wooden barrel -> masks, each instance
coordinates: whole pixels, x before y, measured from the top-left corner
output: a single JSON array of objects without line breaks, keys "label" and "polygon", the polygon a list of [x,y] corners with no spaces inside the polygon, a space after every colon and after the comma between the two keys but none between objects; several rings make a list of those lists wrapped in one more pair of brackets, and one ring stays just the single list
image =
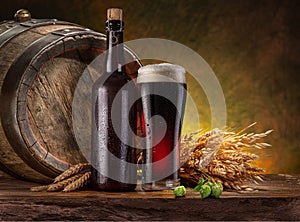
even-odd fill
[{"label": "wooden barrel", "polygon": [[[38,182],[48,182],[71,165],[80,162],[86,162],[86,158],[82,154],[75,139],[72,127],[72,101],[77,82],[89,63],[96,57],[105,50],[106,44],[105,35],[90,30],[75,24],[54,19],[31,19],[27,21],[5,21],[0,23],[0,119],[0,165],[1,169],[17,177]],[[135,56],[136,61],[128,67],[134,78],[140,65]],[[125,48],[126,53],[134,56],[129,49]]]}]

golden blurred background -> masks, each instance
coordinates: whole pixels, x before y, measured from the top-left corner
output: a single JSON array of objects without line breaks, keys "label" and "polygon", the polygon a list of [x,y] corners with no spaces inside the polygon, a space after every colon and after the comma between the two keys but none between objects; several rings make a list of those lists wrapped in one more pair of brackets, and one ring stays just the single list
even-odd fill
[{"label": "golden blurred background", "polygon": [[[265,150],[259,151],[261,158],[258,162],[259,166],[266,169],[268,173],[300,173],[300,144],[299,140],[300,132],[300,92],[299,88],[300,74],[300,0],[200,0],[155,0],[149,1],[127,0],[31,0],[1,0],[0,20],[10,20],[18,9],[25,8],[31,12],[33,18],[55,18],[76,23],[103,33],[105,26],[106,8],[111,7],[120,7],[124,9],[125,19],[125,41],[140,38],[163,38],[175,41],[185,45],[199,53],[208,63],[214,71],[219,80],[224,92],[227,106],[227,125],[230,129],[239,130],[254,122],[258,124],[251,129],[256,132],[260,132],[274,128],[274,132],[265,140],[274,146]],[[192,78],[188,75],[188,87],[199,108],[201,127],[205,129],[209,127],[210,111],[206,96]]]}]

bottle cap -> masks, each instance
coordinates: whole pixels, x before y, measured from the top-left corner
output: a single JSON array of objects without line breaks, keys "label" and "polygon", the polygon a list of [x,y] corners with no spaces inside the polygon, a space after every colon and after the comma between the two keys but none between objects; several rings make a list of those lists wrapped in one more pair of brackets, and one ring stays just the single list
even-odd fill
[{"label": "bottle cap", "polygon": [[110,20],[122,20],[123,14],[122,9],[116,8],[109,8],[107,11],[107,19]]}]

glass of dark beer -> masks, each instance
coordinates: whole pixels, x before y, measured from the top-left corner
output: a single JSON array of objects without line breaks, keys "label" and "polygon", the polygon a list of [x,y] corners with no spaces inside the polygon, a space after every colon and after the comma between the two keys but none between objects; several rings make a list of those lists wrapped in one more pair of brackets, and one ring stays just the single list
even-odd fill
[{"label": "glass of dark beer", "polygon": [[186,88],[185,71],[183,67],[177,65],[166,63],[143,66],[138,71],[138,77],[137,82],[141,92],[144,122],[145,136],[145,149],[143,150],[142,179],[142,188],[146,191],[172,189],[179,185],[180,151],[180,138],[186,100]]}]

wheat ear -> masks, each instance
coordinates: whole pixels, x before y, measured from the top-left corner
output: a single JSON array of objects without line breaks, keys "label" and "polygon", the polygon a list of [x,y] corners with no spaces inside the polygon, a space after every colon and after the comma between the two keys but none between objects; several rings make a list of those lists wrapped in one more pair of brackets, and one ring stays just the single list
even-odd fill
[{"label": "wheat ear", "polygon": [[[202,134],[195,133],[184,137],[181,144],[181,161],[183,164],[180,170],[180,176],[184,184],[191,186],[195,186],[201,178],[205,176],[204,172],[216,180],[222,183],[225,187],[239,190],[245,181],[256,182],[262,180],[260,175],[264,170],[260,168],[252,166],[252,161],[256,160],[259,156],[248,151],[251,148],[262,149],[272,146],[270,144],[259,141],[261,140],[273,131],[269,130],[263,133],[243,133],[248,129],[256,124],[254,123],[237,133],[224,131],[223,137],[219,137],[216,133],[215,137],[211,137],[212,131]],[[209,161],[205,160],[209,157]],[[212,151],[216,150],[213,154]],[[213,155],[207,155],[211,153]],[[218,148],[215,147],[217,144]]]},{"label": "wheat ear", "polygon": [[42,186],[38,186],[32,187],[29,189],[33,192],[37,192],[46,191],[48,189],[49,185],[44,185]]},{"label": "wheat ear", "polygon": [[83,169],[92,167],[91,166],[91,165],[87,163],[81,163],[77,164],[71,167],[67,170],[58,176],[54,179],[54,183],[56,183],[62,181],[71,176],[81,171]]},{"label": "wheat ear", "polygon": [[58,182],[50,185],[49,186],[47,190],[48,191],[50,192],[55,191],[60,191],[64,189],[64,188],[70,184],[75,181],[83,175],[84,174],[78,174],[76,175],[75,175],[69,178]]},{"label": "wheat ear", "polygon": [[63,189],[63,192],[70,192],[82,187],[85,185],[87,185],[90,179],[91,175],[91,171],[87,171],[89,172],[85,172],[84,174],[80,175],[80,177],[68,185]]}]

